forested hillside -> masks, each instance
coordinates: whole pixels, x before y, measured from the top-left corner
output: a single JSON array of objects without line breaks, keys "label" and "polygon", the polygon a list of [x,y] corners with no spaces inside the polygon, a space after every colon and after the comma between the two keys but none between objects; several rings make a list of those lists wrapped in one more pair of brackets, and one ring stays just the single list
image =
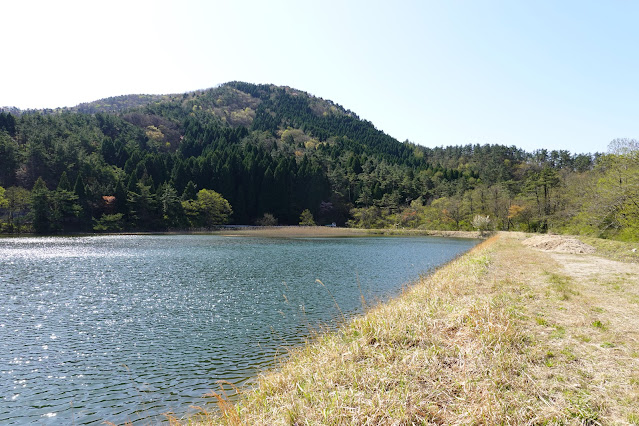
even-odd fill
[{"label": "forested hillside", "polygon": [[540,150],[529,153],[512,146],[480,145],[428,148],[394,139],[339,105],[288,87],[232,82],[216,88],[177,95],[132,95],[106,99],[70,108],[41,111],[10,111],[0,113],[0,214],[3,232],[41,232],[155,230],[206,228],[222,223],[261,224],[333,223],[362,227],[415,227],[449,229],[495,228],[537,231],[562,230],[631,239],[638,236],[639,169],[638,148],[636,140],[613,140],[609,154],[587,154]]}]

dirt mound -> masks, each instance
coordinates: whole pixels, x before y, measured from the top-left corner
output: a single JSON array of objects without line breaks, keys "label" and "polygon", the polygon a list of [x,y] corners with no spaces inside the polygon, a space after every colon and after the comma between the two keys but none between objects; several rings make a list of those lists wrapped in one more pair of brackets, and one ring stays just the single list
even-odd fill
[{"label": "dirt mound", "polygon": [[565,253],[595,253],[595,248],[574,238],[557,235],[537,235],[523,241],[523,244],[530,247],[545,251],[549,251]]}]

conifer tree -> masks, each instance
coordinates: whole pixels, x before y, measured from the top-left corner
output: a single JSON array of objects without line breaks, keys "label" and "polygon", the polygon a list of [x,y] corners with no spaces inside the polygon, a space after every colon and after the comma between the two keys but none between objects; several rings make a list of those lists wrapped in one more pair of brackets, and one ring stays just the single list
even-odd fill
[{"label": "conifer tree", "polygon": [[51,220],[50,193],[42,177],[38,177],[31,191],[31,218],[34,231],[39,234],[44,234],[51,231]]},{"label": "conifer tree", "polygon": [[61,175],[57,189],[59,191],[71,191],[71,186],[69,181],[67,175],[66,171],[63,171],[62,175]]}]

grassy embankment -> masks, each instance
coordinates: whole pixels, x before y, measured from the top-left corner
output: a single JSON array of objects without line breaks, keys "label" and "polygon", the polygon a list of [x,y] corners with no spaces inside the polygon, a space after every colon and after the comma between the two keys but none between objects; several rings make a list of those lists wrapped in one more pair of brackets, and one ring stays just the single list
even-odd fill
[{"label": "grassy embankment", "polygon": [[247,392],[237,404],[221,403],[222,415],[203,412],[189,421],[206,424],[499,424],[552,423],[573,424],[639,424],[639,264],[617,262],[596,256],[541,252],[521,245],[521,235],[503,234],[488,240],[465,255],[408,288],[402,296],[350,322],[338,332],[319,336],[316,340],[292,352],[278,370],[260,376],[256,390]]}]

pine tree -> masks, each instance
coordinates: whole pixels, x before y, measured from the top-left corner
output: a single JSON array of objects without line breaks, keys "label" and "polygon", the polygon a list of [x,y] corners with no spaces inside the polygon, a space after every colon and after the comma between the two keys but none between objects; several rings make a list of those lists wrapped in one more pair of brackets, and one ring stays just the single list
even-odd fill
[{"label": "pine tree", "polygon": [[57,189],[59,191],[71,191],[71,186],[69,181],[67,175],[66,171],[64,171],[61,176]]},{"label": "pine tree", "polygon": [[86,191],[86,187],[83,179],[81,171],[77,176],[73,191],[77,197],[77,202],[80,209],[79,211],[80,225],[83,228],[89,228],[91,223],[91,210],[88,201],[88,196]]},{"label": "pine tree", "polygon": [[81,207],[78,203],[78,196],[71,190],[71,186],[66,173],[67,172],[63,172],[56,190],[50,193],[53,210],[53,227],[57,229],[66,230],[68,223],[78,217],[81,211]]},{"label": "pine tree", "polygon": [[189,181],[186,185],[184,190],[181,196],[181,200],[183,201],[194,200],[197,198],[197,190],[196,186],[193,181]]},{"label": "pine tree", "polygon": [[119,180],[116,185],[115,190],[114,196],[117,197],[115,201],[116,205],[115,209],[116,213],[120,213],[126,215],[128,211],[127,198],[127,191],[124,186],[121,180]]}]

